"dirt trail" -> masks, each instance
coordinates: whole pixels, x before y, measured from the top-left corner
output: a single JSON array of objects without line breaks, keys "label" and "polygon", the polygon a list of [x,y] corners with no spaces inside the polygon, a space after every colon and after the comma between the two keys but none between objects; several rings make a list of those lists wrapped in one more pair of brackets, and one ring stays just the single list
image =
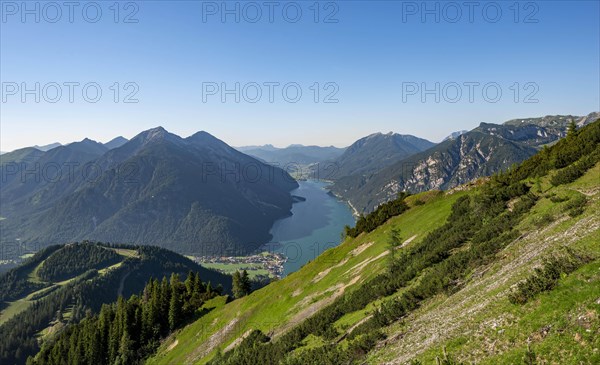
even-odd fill
[{"label": "dirt trail", "polygon": [[175,339],[175,341],[169,345],[166,351],[167,352],[171,351],[174,348],[178,345],[178,339]]},{"label": "dirt trail", "polygon": [[418,235],[413,235],[413,236],[409,238],[402,243],[403,244],[399,246],[399,248],[403,248],[405,247],[413,241],[417,236]]},{"label": "dirt trail", "polygon": [[316,313],[323,308],[331,303],[345,292],[346,288],[355,284],[360,280],[361,276],[359,275],[354,277],[351,281],[346,284],[339,284],[330,288],[323,292],[312,294],[307,302],[306,298],[301,303],[305,305],[314,297],[334,291],[331,295],[309,305],[295,314],[289,322],[274,330],[272,338],[275,338],[286,332],[296,325],[302,322],[302,321]]},{"label": "dirt trail", "polygon": [[118,296],[122,296],[122,294],[124,287],[125,280],[127,279],[130,274],[130,272],[126,272],[121,279],[119,284],[118,293],[117,291]]},{"label": "dirt trail", "polygon": [[[207,340],[201,343],[186,359],[186,364],[194,363],[207,355],[219,345],[220,345],[227,336],[235,329],[239,319],[235,318],[224,327],[215,333]],[[203,333],[199,332],[196,336],[200,336]]]}]

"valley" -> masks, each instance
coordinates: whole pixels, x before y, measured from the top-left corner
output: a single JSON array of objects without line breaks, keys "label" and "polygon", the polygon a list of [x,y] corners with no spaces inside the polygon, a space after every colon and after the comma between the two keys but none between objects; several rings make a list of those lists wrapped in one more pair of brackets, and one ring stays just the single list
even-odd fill
[{"label": "valley", "polygon": [[104,1],[100,2],[0,1],[0,365],[600,365],[600,0],[468,2],[467,8],[448,1],[295,1],[258,3],[249,1]]},{"label": "valley", "polygon": [[[402,193],[377,205],[373,211],[355,218],[349,205],[329,192],[332,182],[301,180],[287,194],[292,202],[289,216],[275,220],[269,230],[270,239],[249,255],[180,255],[158,247],[106,244],[89,242],[50,246],[22,258],[24,262],[1,277],[2,309],[0,313],[0,337],[4,342],[0,356],[20,364],[29,356],[32,364],[55,364],[57,359],[78,356],[71,331],[92,331],[85,326],[105,315],[100,311],[123,310],[126,297],[131,308],[152,308],[150,292],[160,287],[157,279],[175,272],[188,278],[185,286],[172,276],[170,283],[182,298],[161,309],[169,322],[161,321],[153,335],[132,327],[126,335],[136,338],[131,346],[152,340],[136,354],[121,352],[115,342],[76,340],[94,353],[111,349],[110,357],[123,357],[150,364],[245,364],[267,356],[267,364],[428,363],[439,359],[508,364],[523,356],[579,361],[591,355],[589,346],[596,346],[595,332],[600,328],[595,305],[600,294],[590,282],[597,281],[599,223],[600,120],[567,129],[566,135],[515,166],[490,175],[486,173],[452,189]],[[556,352],[565,331],[582,348],[568,353]],[[442,143],[452,145],[465,136],[484,134],[478,129]],[[135,326],[142,326],[148,318],[135,315]],[[195,271],[206,284],[192,284]],[[526,138],[520,144],[549,144]],[[498,128],[486,125],[487,133],[498,134]],[[578,321],[560,322],[565,313]],[[580,294],[566,298],[573,289]],[[548,281],[542,287],[536,280]]]},{"label": "valley", "polygon": [[[598,266],[600,233],[600,204],[598,147],[600,124],[596,123],[587,127],[587,142],[565,141],[549,150],[550,156],[562,155],[559,149],[581,149],[574,159],[584,166],[589,152],[596,163],[582,175],[559,184],[556,176],[566,176],[569,164],[558,170],[548,169],[552,162],[539,154],[514,170],[487,181],[443,193],[427,192],[405,198],[410,208],[369,233],[346,239],[341,245],[330,249],[296,272],[245,297],[216,307],[214,311],[166,341],[149,364],[239,364],[269,353],[267,363],[319,363],[323,364],[362,363],[376,364],[431,363],[447,361],[505,364],[518,363],[528,356],[535,356],[539,362],[552,361],[566,364],[595,363],[598,359],[599,306]],[[517,290],[517,284],[530,277],[550,257],[579,258],[572,273],[559,275],[553,288],[533,292],[534,299],[525,304],[512,304],[507,297]],[[463,223],[471,203],[480,206],[479,216]],[[531,188],[518,193],[508,181],[520,181]],[[501,209],[488,217],[485,209]],[[504,202],[495,208],[494,198]],[[492,205],[482,210],[488,198]],[[469,233],[473,224],[480,227]],[[386,285],[399,285],[390,290]]]}]

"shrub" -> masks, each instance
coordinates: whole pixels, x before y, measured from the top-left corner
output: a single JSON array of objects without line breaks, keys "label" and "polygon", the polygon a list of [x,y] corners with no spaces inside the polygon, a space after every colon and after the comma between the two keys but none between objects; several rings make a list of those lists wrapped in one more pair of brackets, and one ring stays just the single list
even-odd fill
[{"label": "shrub", "polygon": [[585,206],[587,202],[587,198],[583,195],[581,194],[570,200],[566,205],[565,203],[565,212],[567,212],[571,217],[575,217],[583,213],[584,209]]},{"label": "shrub", "polygon": [[586,263],[590,262],[592,258],[579,254],[574,251],[567,248],[565,253],[560,255],[555,255],[545,259],[542,267],[534,269],[534,273],[528,277],[525,281],[518,283],[516,288],[508,296],[510,302],[514,304],[525,304],[539,293],[552,290],[557,284],[562,274],[568,274],[574,271]]}]

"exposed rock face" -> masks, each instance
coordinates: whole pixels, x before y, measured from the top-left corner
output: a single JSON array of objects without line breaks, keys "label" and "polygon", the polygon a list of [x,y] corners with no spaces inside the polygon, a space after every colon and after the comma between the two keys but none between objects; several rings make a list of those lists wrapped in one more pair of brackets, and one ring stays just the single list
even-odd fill
[{"label": "exposed rock face", "polygon": [[554,143],[566,135],[568,125],[572,121],[581,126],[592,122],[600,117],[600,113],[593,113],[584,117],[562,116],[551,116],[509,121],[501,125],[485,123],[471,131],[443,142],[423,152],[416,154],[372,174],[353,175],[344,177],[335,182],[331,188],[333,193],[349,201],[359,214],[371,212],[379,205],[394,198],[400,191],[420,192],[435,189],[449,189],[481,177],[490,175],[522,161],[536,153],[542,146]]}]

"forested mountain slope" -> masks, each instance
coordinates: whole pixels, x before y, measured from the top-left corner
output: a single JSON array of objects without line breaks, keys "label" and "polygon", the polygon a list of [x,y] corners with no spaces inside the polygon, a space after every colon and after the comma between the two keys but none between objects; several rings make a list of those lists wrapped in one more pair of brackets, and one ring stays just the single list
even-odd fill
[{"label": "forested mountain slope", "polygon": [[203,282],[211,282],[215,293],[220,286],[220,293],[231,291],[231,277],[204,268],[176,253],[156,247],[146,246],[129,246],[125,245],[113,246],[95,243],[73,243],[71,244],[50,246],[40,251],[21,265],[0,276],[0,364],[24,364],[27,356],[36,354],[41,343],[52,340],[53,336],[69,326],[77,323],[91,313],[97,313],[103,304],[112,303],[120,296],[127,298],[142,291],[146,282],[152,278],[157,279],[177,273],[184,279],[190,271],[197,273]]},{"label": "forested mountain slope", "polygon": [[[404,198],[409,208],[372,231],[347,239],[339,246],[327,251],[298,271],[245,297],[226,304],[222,303],[196,322],[186,327],[163,344],[150,364],[337,364],[426,363],[462,361],[493,364],[531,361],[567,364],[594,363],[599,361],[600,303],[600,248],[597,244],[600,238],[600,122],[595,122],[570,135],[507,172],[459,189],[442,193],[433,191]],[[379,212],[366,218],[377,221]]]},{"label": "forested mountain slope", "polygon": [[[242,255],[251,252],[270,240],[269,231],[274,221],[289,215],[292,203],[290,191],[299,185],[285,171],[261,162],[230,147],[204,131],[184,139],[161,128],[155,128],[142,133],[118,147],[109,150],[104,145],[88,140],[56,148],[40,155],[34,151],[23,151],[2,156],[1,185],[0,229],[2,242],[23,242],[30,246],[43,247],[50,244],[84,240],[158,245],[182,253],[201,255],[225,254]],[[28,164],[18,164],[13,161],[35,158]]]},{"label": "forested mountain slope", "polygon": [[598,117],[598,113],[592,113],[586,117],[556,116],[509,121],[501,125],[483,123],[478,127],[453,139],[447,140],[425,151],[411,156],[370,174],[356,174],[337,179],[331,187],[332,192],[350,203],[359,214],[369,213],[380,204],[395,198],[398,192],[404,191],[419,192],[435,189],[449,189],[481,177],[492,175],[526,159],[534,154],[545,145],[550,145],[566,135],[569,122],[581,126],[589,124],[594,116]]},{"label": "forested mountain slope", "polygon": [[333,166],[328,172],[326,176],[319,176],[329,180],[335,180],[352,175],[362,175],[374,173],[403,159],[434,146],[434,143],[411,135],[403,135],[391,132],[386,134],[380,133],[375,133],[360,139],[355,142],[345,150],[343,154],[337,158],[330,161]]}]

